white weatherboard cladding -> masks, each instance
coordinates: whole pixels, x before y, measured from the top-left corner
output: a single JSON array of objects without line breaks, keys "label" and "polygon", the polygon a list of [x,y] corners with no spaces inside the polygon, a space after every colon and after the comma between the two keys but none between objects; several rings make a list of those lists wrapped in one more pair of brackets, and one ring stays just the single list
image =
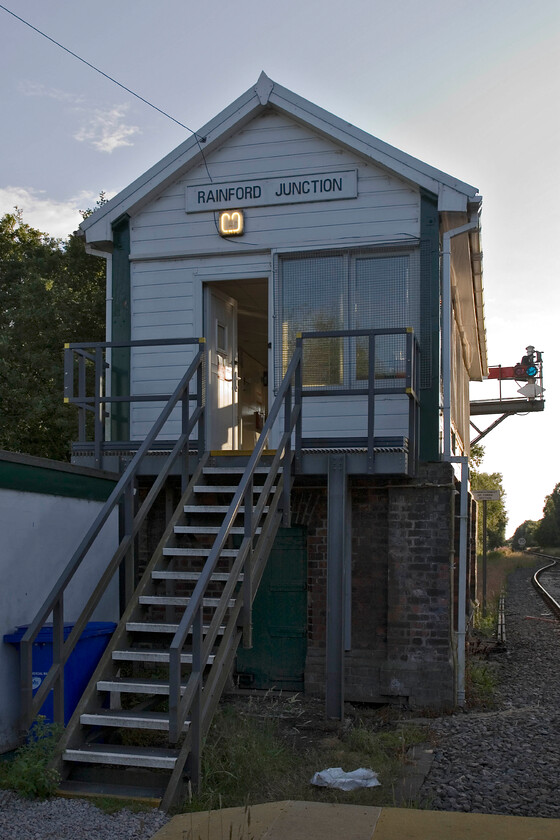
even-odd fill
[{"label": "white weatherboard cladding", "polygon": [[[319,172],[357,171],[358,198],[241,208],[245,210],[245,235],[233,242],[219,236],[214,212],[186,213],[186,187],[210,182],[205,165],[196,166],[131,218],[131,330],[133,339],[156,339],[198,336],[203,333],[202,291],[203,282],[255,278],[272,278],[272,251],[276,249],[338,248],[417,239],[420,226],[420,198],[418,189],[284,115],[272,112],[259,116],[206,158],[213,183],[238,182],[250,178],[294,177]],[[193,357],[193,348],[134,349],[131,360],[131,391],[137,394],[170,394]],[[365,404],[362,398],[345,398],[309,408],[304,432],[306,436],[327,436],[325,417],[330,417],[330,430],[349,436],[365,435]],[[407,400],[380,399],[375,435],[407,435]],[[143,439],[162,407],[160,403],[135,403],[131,411],[131,438]],[[174,438],[180,430],[177,411],[161,434],[163,438]],[[341,401],[345,404],[342,414],[336,407]],[[273,371],[269,371],[269,382],[275,382]],[[272,319],[268,328],[272,340]]]},{"label": "white weatherboard cladding", "polygon": [[[352,199],[330,200],[272,206],[247,207],[245,214],[246,233],[234,244],[219,237],[213,212],[186,214],[185,197],[187,187],[211,183],[205,165],[196,166],[142,209],[131,221],[131,257],[176,256],[198,253],[229,253],[242,250],[313,246],[322,247],[376,242],[384,239],[418,237],[420,214],[419,191],[373,163],[369,163],[324,137],[280,114],[271,113],[257,118],[217,150],[207,156],[207,165],[213,182],[220,184],[254,178],[294,177],[315,172],[333,173],[349,169],[358,169],[358,198]],[[232,209],[245,209],[236,203]]]}]

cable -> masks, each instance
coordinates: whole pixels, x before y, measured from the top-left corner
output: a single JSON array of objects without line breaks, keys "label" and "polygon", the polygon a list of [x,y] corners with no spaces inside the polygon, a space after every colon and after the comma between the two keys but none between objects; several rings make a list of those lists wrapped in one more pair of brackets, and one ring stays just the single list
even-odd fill
[{"label": "cable", "polygon": [[112,77],[51,37],[0,3],[0,8],[66,52],[127,92],[163,115],[191,133],[198,142],[201,153],[200,142],[206,142],[206,137],[199,136],[196,132],[170,115],[166,112]]}]

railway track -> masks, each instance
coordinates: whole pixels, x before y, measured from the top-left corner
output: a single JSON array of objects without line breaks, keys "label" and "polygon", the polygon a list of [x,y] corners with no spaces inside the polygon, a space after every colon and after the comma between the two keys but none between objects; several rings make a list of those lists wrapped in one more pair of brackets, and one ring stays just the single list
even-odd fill
[{"label": "railway track", "polygon": [[532,580],[533,585],[538,593],[556,618],[560,620],[560,565],[559,558],[537,552],[529,552],[533,555],[551,561],[535,573]]}]

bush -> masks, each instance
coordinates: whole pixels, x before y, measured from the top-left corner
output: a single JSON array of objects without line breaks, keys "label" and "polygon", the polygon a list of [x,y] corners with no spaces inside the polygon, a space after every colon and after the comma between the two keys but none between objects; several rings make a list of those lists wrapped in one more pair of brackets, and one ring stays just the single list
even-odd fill
[{"label": "bush", "polygon": [[60,725],[48,724],[44,716],[38,716],[29,733],[26,744],[18,748],[13,758],[0,766],[0,787],[14,790],[27,798],[45,798],[51,796],[55,791],[60,781],[60,776],[56,770],[48,766],[55,753],[55,748],[63,729]]}]

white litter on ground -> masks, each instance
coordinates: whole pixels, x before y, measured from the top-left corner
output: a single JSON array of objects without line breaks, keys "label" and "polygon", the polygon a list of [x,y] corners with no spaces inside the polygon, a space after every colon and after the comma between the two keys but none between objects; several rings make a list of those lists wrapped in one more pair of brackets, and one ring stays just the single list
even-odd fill
[{"label": "white litter on ground", "polygon": [[314,785],[323,787],[334,788],[346,791],[350,791],[362,788],[369,788],[381,785],[376,773],[370,769],[362,768],[349,772],[345,772],[341,767],[336,768],[329,768],[319,772],[315,773],[310,782]]}]

